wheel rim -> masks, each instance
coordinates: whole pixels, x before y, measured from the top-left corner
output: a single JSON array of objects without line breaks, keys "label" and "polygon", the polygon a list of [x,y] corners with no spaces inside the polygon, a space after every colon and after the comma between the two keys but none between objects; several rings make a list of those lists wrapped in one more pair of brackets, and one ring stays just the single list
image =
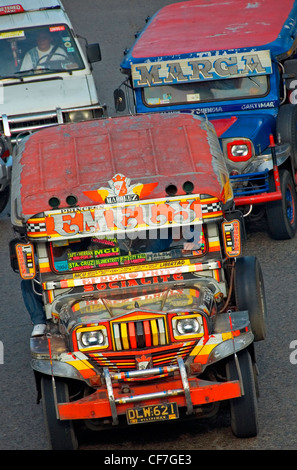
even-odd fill
[{"label": "wheel rim", "polygon": [[286,210],[287,217],[291,225],[293,225],[295,218],[295,207],[294,207],[292,191],[291,187],[288,186],[286,190],[285,198]]}]

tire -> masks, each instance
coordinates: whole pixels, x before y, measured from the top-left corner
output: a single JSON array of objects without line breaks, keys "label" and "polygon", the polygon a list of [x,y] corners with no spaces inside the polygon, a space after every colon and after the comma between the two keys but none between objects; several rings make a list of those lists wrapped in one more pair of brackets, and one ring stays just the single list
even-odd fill
[{"label": "tire", "polygon": [[276,128],[276,132],[277,140],[280,136],[281,143],[286,143],[290,144],[291,148],[291,154],[293,161],[295,170],[297,167],[297,106],[292,104],[285,104],[280,107],[277,119]]},{"label": "tire", "polygon": [[[246,349],[237,353],[241,373],[244,395],[238,398],[230,400],[231,426],[232,431],[235,436],[241,438],[246,438],[255,437],[258,433],[258,411],[256,391],[252,362],[249,352]],[[234,355],[227,361],[226,368],[227,376],[228,380],[238,380],[239,378]]]},{"label": "tire", "polygon": [[6,207],[10,197],[10,188],[9,186],[5,186],[7,187],[2,191],[0,193],[0,213],[4,211],[5,207]]},{"label": "tire", "polygon": [[[41,379],[41,385],[42,401],[45,423],[48,437],[52,450],[78,450],[78,443],[74,429],[73,422],[71,421],[61,421],[57,419],[56,414],[55,403],[52,382],[52,378],[49,376],[43,376]],[[69,402],[69,393],[67,384],[61,380],[57,379],[55,381],[57,397],[58,402]]]},{"label": "tire", "polygon": [[260,264],[256,257],[252,256],[244,256],[236,259],[234,284],[235,292],[235,299],[238,310],[247,310],[249,314],[249,319],[251,324],[251,328],[254,335],[254,340],[259,341],[264,340],[266,336],[266,322],[267,310],[263,275]]},{"label": "tire", "polygon": [[291,239],[295,237],[297,226],[296,209],[297,203],[295,187],[292,177],[288,170],[284,169],[279,171],[281,191],[284,198],[280,200],[267,203],[266,208],[268,231],[271,237],[276,240],[282,240]]}]

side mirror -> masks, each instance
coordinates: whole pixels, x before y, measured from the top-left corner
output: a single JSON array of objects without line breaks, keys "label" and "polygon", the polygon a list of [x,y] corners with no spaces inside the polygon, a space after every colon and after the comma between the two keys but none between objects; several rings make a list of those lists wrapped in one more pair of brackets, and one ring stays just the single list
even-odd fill
[{"label": "side mirror", "polygon": [[101,52],[100,47],[98,43],[93,43],[95,44],[87,44],[86,47],[87,58],[89,63],[93,63],[96,62],[101,61],[102,57],[101,56]]},{"label": "side mirror", "polygon": [[126,103],[125,94],[123,90],[118,88],[114,92],[114,98],[115,108],[116,112],[121,112],[125,110],[126,108]]}]

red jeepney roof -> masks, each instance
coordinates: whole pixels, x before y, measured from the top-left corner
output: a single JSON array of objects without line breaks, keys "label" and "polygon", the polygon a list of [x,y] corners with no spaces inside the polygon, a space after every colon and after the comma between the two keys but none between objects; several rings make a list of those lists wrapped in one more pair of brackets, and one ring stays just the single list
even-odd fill
[{"label": "red jeepney roof", "polygon": [[210,123],[191,115],[164,113],[117,117],[64,125],[43,129],[31,135],[23,145],[23,151],[14,158],[12,181],[12,207],[16,207],[16,212],[26,220],[31,216],[51,209],[48,202],[51,197],[57,197],[61,201],[60,208],[68,207],[65,201],[68,195],[75,195],[80,207],[92,206],[101,202],[90,196],[100,188],[108,188],[110,180],[119,173],[130,179],[129,185],[146,185],[147,190],[141,193],[141,199],[152,199],[166,196],[165,188],[171,183],[178,188],[177,195],[186,194],[182,189],[183,182],[190,181],[194,184],[194,194],[208,194],[222,200],[225,182],[229,179],[227,171],[214,129]]},{"label": "red jeepney roof", "polygon": [[[160,57],[218,50],[227,50],[256,47],[271,43],[277,39],[295,3],[294,0],[259,0],[255,1],[241,0],[194,0],[169,5],[162,8],[152,19],[148,26],[139,37],[133,48],[132,55],[135,59],[139,58]],[[290,28],[295,27],[294,21],[289,22],[286,28],[289,36]]]}]

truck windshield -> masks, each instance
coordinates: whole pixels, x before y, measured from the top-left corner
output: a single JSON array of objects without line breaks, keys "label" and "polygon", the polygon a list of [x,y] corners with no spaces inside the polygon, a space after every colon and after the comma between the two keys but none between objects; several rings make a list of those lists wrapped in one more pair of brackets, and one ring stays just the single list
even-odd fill
[{"label": "truck windshield", "polygon": [[143,88],[143,99],[145,104],[150,107],[193,103],[217,101],[252,98],[264,96],[268,93],[268,77],[264,75],[259,76],[224,79],[200,82],[182,83],[180,84],[155,86]]},{"label": "truck windshield", "polygon": [[50,243],[50,257],[53,270],[57,272],[78,272],[88,270],[119,267],[132,266],[143,263],[163,261],[169,261],[179,257],[203,256],[207,250],[207,246],[205,237],[203,227],[197,225],[196,227],[176,227],[172,229],[153,230],[141,232],[136,236],[129,234],[121,238],[102,238],[90,237],[79,239]]},{"label": "truck windshield", "polygon": [[97,299],[87,300],[81,300],[73,304],[70,308],[72,312],[80,316],[87,315],[95,315],[101,319],[105,319],[119,316],[136,308],[140,308],[154,312],[159,311],[177,313],[185,309],[190,310],[197,310],[200,302],[199,288],[193,283],[186,287],[171,288],[159,286],[157,290],[156,286],[146,286],[145,292],[133,295],[121,292],[121,295],[113,295],[101,297]]},{"label": "truck windshield", "polygon": [[84,68],[83,61],[77,48],[72,34],[67,25],[54,25],[6,31],[0,33],[0,61],[1,69],[0,73],[1,79],[23,77],[29,75],[47,73],[53,73],[59,71],[70,72],[73,70]]}]

